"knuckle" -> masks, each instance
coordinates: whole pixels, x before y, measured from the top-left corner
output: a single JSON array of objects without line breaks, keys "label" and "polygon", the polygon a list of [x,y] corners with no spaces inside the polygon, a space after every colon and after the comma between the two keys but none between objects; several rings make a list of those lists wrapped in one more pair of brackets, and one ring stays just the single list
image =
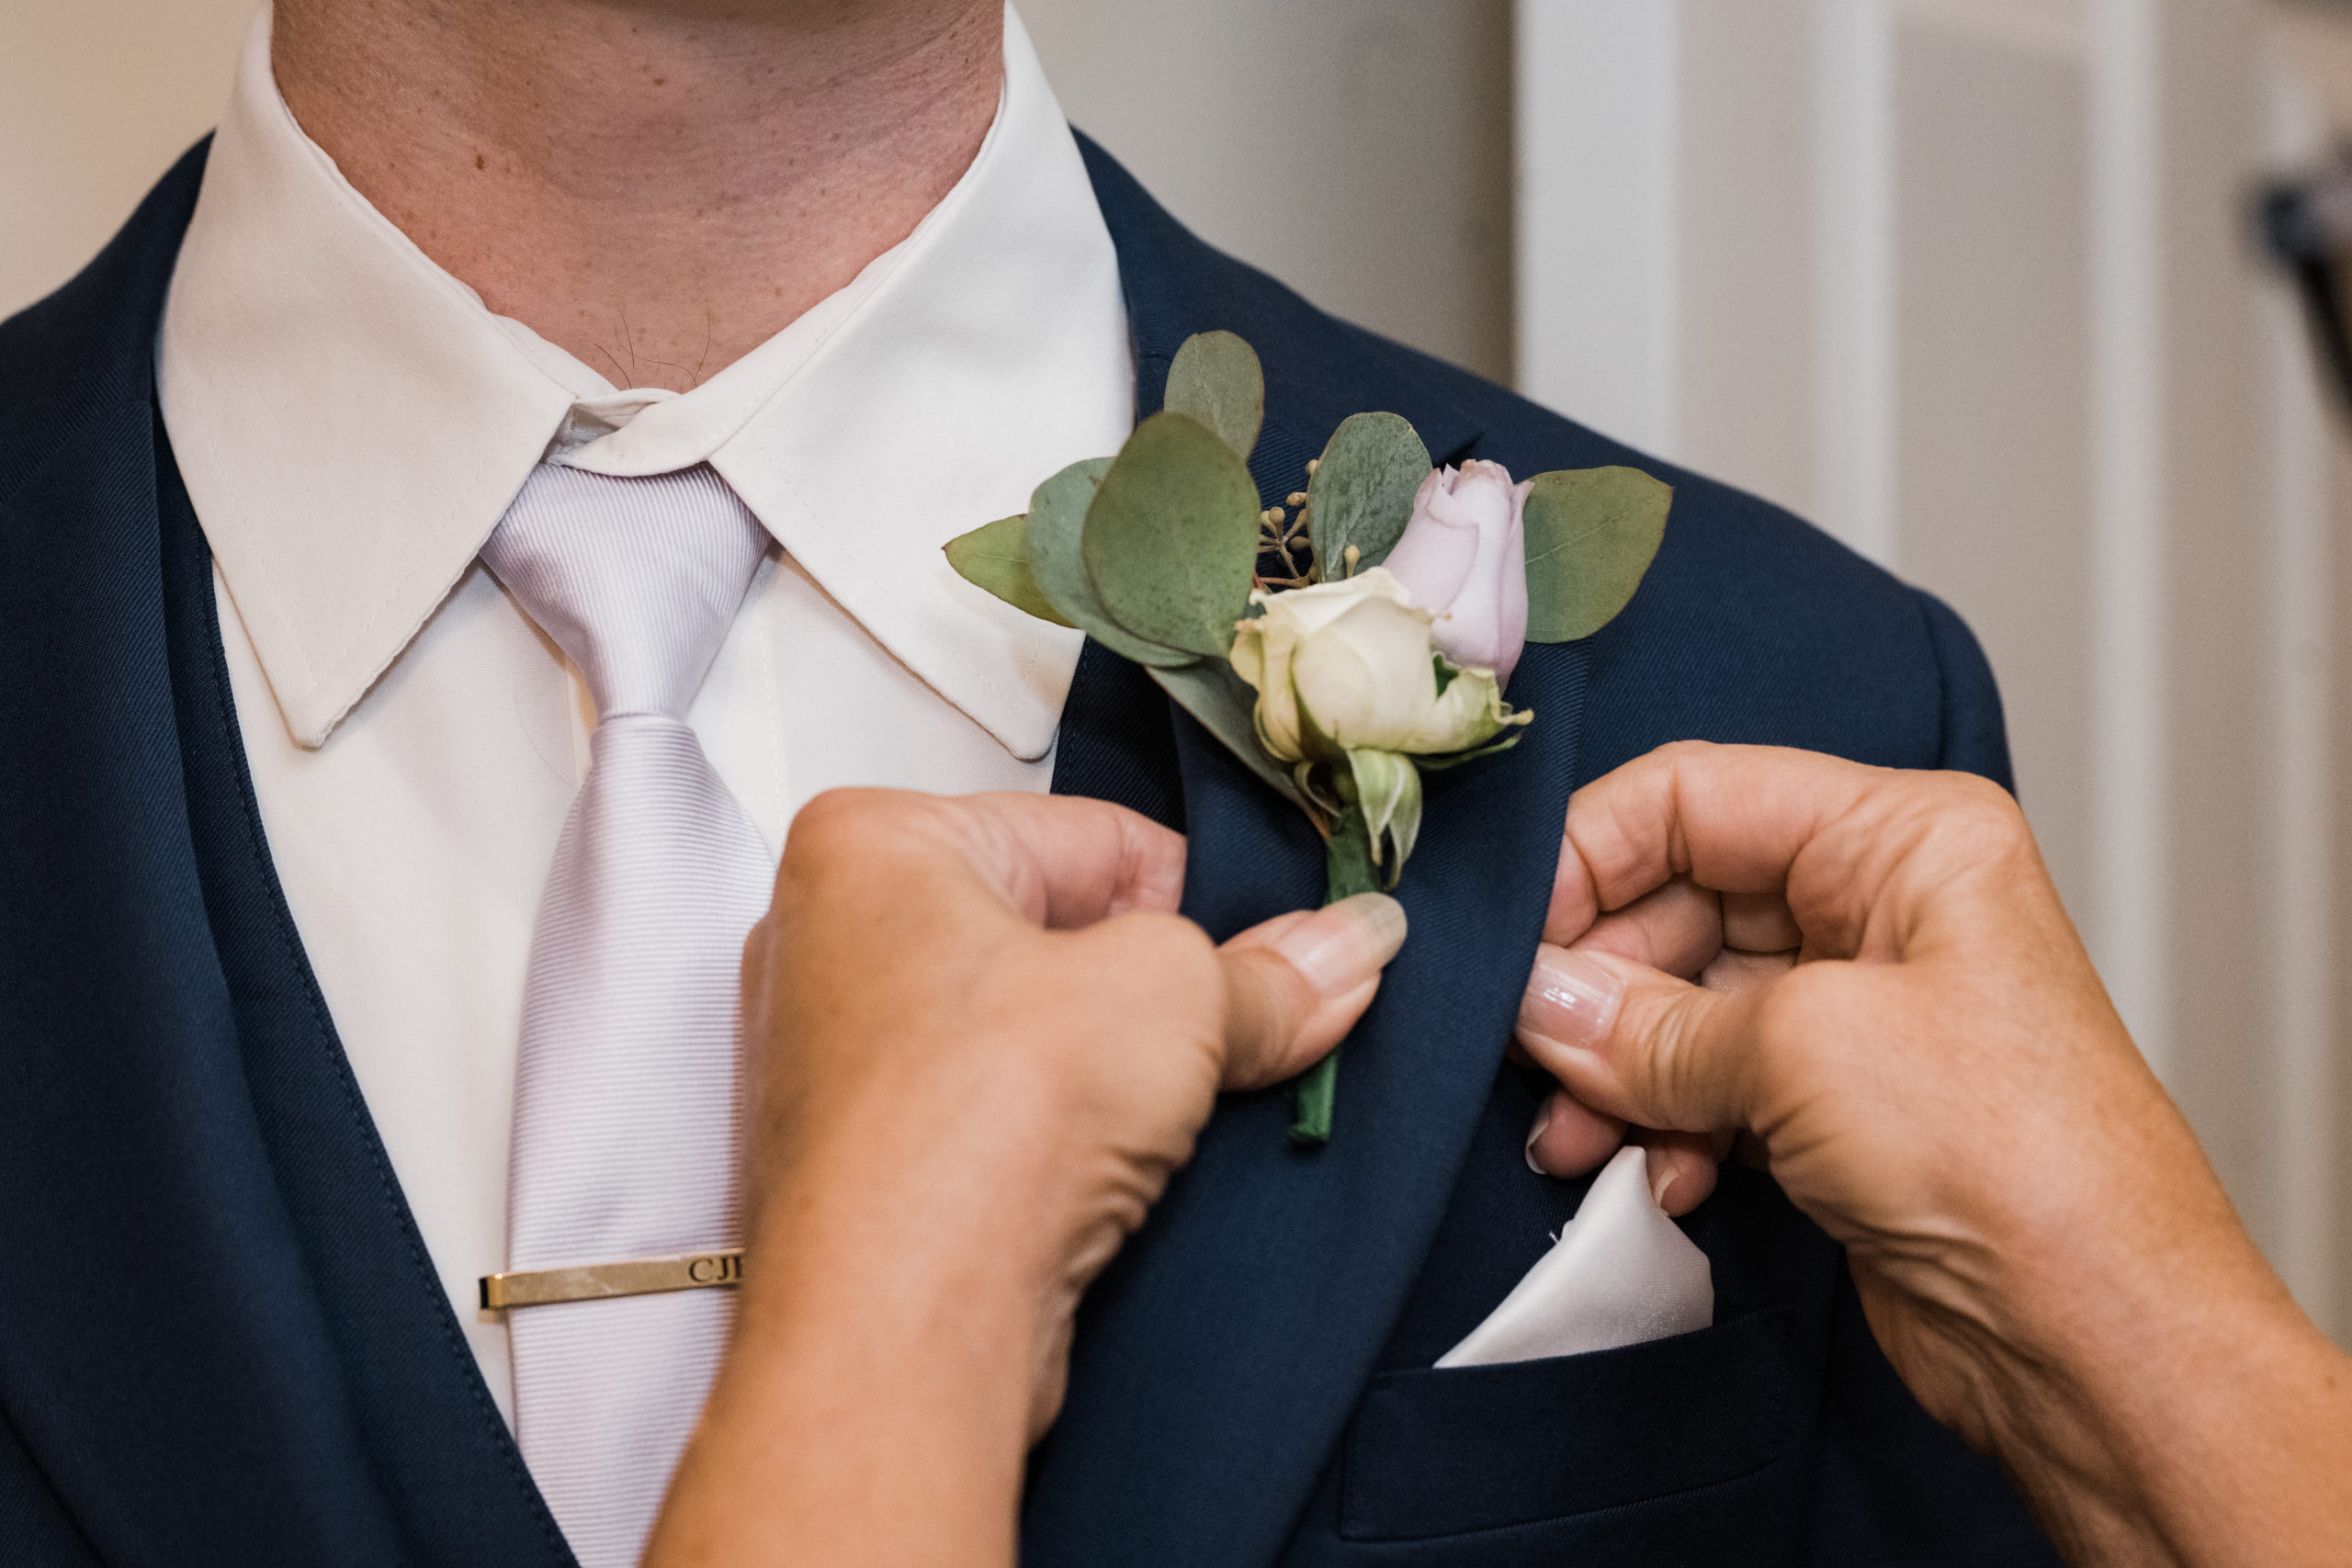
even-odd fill
[{"label": "knuckle", "polygon": [[820,793],[803,805],[793,818],[786,841],[786,853],[802,859],[820,858],[837,852],[843,845],[864,838],[870,831],[876,814],[875,791],[835,789]]},{"label": "knuckle", "polygon": [[896,844],[931,836],[953,807],[953,803],[912,792],[858,787],[826,790],[804,804],[794,817],[786,839],[785,855],[799,865],[823,867],[887,852]]},{"label": "knuckle", "polygon": [[1941,810],[1954,819],[1963,821],[1982,831],[1996,833],[2014,831],[2022,826],[2022,814],[2010,794],[1993,781],[1973,773],[1947,770],[1932,775]]},{"label": "knuckle", "polygon": [[1697,998],[1690,998],[1684,1005],[1668,1008],[1657,1036],[1654,1055],[1656,1088],[1668,1105],[1685,1106],[1705,1097],[1710,1063],[1702,1035],[1702,1005]]},{"label": "knuckle", "polygon": [[1635,1093],[1670,1092],[1687,1070],[1691,1026],[1690,1009],[1672,994],[1640,986],[1629,989],[1600,1047]]},{"label": "knuckle", "polygon": [[1953,838],[1974,859],[2004,858],[2032,849],[2031,832],[2016,800],[1997,784],[1976,775],[1959,772],[1935,774],[1933,806],[1937,829]]}]

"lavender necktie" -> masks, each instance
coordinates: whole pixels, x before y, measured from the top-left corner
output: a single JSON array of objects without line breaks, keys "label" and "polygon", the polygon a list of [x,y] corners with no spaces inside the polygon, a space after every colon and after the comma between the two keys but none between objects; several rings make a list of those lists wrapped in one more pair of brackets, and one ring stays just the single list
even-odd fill
[{"label": "lavender necktie", "polygon": [[[564,826],[539,908],[526,976],[508,1195],[510,1269],[567,1268],[713,1249],[739,1243],[739,969],[743,941],[768,902],[774,866],[756,828],[712,768],[684,717],[742,600],[767,542],[758,522],[708,468],[627,479],[546,464],[535,469],[482,551],[484,564],[582,671],[596,711],[590,767]],[[711,1383],[732,1321],[732,1291],[696,1290],[516,1308],[509,1314],[518,1437],[526,1462],[584,1568],[622,1568],[636,1562]]]}]

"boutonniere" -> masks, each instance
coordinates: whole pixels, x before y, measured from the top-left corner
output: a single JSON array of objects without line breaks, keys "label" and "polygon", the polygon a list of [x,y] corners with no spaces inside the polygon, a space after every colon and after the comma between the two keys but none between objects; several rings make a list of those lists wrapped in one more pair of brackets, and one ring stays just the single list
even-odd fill
[{"label": "boutonniere", "polygon": [[[1656,554],[1671,502],[1670,487],[1630,467],[1546,472],[1517,483],[1493,461],[1438,469],[1410,423],[1391,412],[1357,413],[1343,421],[1285,502],[1264,510],[1246,465],[1260,433],[1265,392],[1257,353],[1235,333],[1216,331],[1188,338],[1171,363],[1162,412],[1141,423],[1116,456],[1075,462],[1036,487],[1027,513],[992,522],[947,544],[947,559],[963,577],[1031,615],[1077,628],[1139,665],[1244,764],[1307,815],[1327,843],[1327,901],[1396,886],[1419,834],[1422,773],[1510,748],[1535,715],[1505,703],[1503,690],[1525,644],[1589,637],[1623,609]],[[1294,1141],[1313,1147],[1329,1139],[1340,1054],[1336,1051],[1295,1083]]]}]

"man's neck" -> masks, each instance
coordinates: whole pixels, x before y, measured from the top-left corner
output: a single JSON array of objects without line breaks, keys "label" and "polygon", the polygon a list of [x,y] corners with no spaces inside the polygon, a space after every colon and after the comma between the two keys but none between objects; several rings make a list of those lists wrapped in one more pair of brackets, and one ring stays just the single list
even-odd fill
[{"label": "man's neck", "polygon": [[1001,0],[504,0],[496,6],[434,0],[278,0],[271,51],[276,76],[294,117],[358,191],[439,265],[478,291],[492,310],[518,319],[624,387],[692,388],[763,342],[907,235],[970,164],[992,120],[1002,75]]}]

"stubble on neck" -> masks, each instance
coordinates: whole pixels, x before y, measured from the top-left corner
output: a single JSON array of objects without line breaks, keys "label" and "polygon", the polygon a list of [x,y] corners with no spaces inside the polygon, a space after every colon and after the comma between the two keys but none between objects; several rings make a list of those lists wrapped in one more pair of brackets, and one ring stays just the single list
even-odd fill
[{"label": "stubble on neck", "polygon": [[478,291],[491,310],[518,319],[623,387],[691,388],[763,342],[907,235],[969,166],[992,120],[1002,77],[1001,0],[277,0],[271,63],[293,116],[357,190],[436,263]]}]

